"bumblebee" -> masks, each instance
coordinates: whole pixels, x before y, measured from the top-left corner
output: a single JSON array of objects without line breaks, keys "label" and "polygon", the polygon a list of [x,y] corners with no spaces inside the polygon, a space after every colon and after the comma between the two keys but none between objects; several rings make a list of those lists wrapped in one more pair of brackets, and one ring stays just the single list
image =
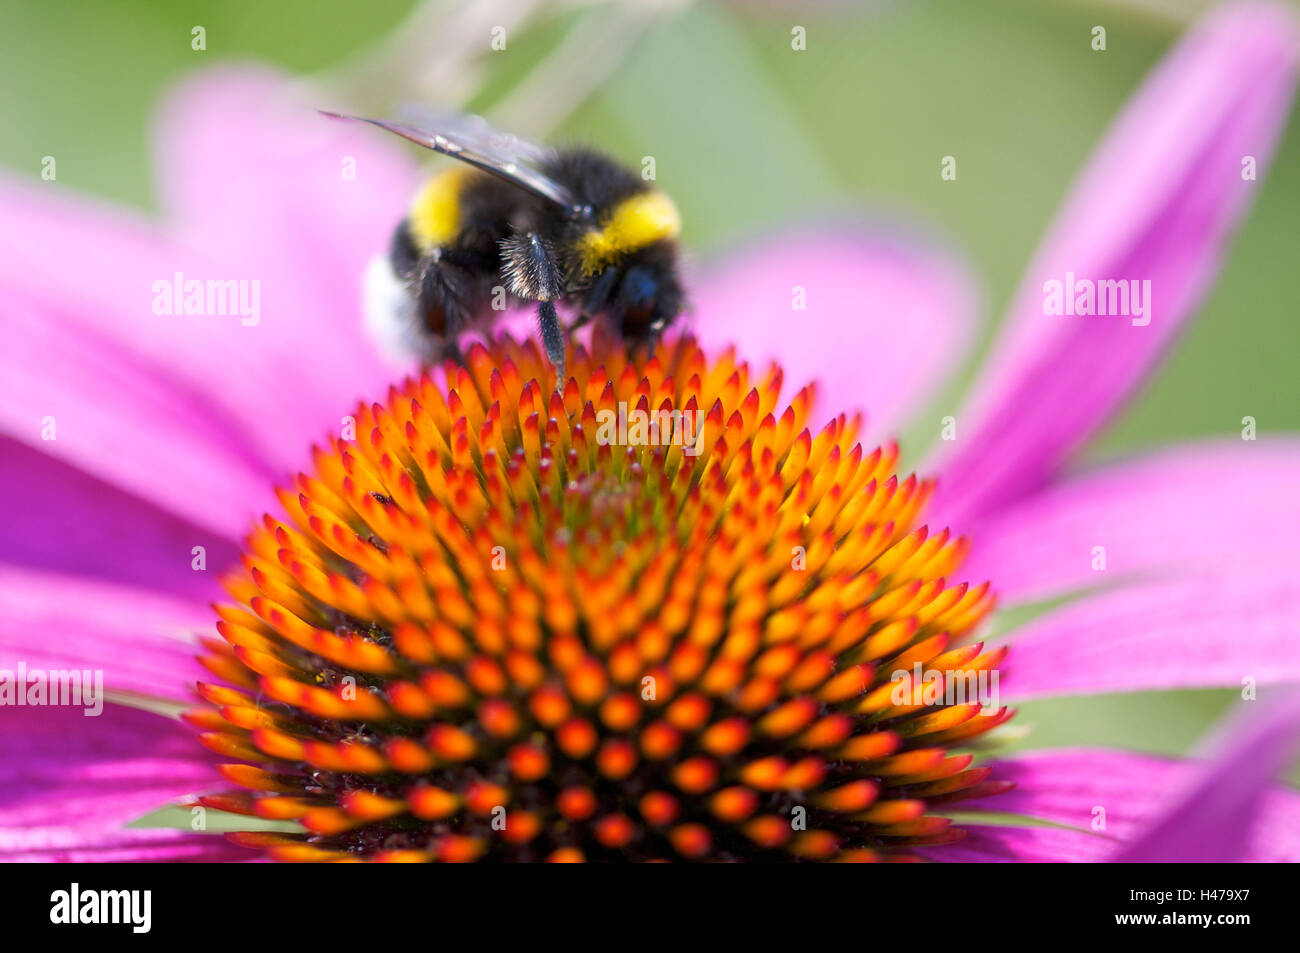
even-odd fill
[{"label": "bumblebee", "polygon": [[396,227],[386,261],[373,266],[367,292],[369,320],[390,336],[395,328],[430,361],[459,356],[456,336],[467,327],[487,320],[508,301],[536,305],[542,345],[556,371],[557,390],[565,384],[565,340],[555,306],[577,308],[570,332],[598,316],[627,342],[653,344],[683,308],[676,244],[681,222],[673,201],[634,172],[598,151],[582,147],[552,150],[498,133],[472,117],[444,117],[423,125],[326,113],[330,117],[367,122],[464,163],[438,172],[419,189],[405,218]]}]

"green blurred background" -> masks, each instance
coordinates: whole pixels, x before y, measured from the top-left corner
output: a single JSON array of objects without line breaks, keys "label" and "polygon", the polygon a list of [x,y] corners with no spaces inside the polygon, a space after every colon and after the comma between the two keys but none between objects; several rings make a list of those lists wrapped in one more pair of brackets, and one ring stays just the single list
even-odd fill
[{"label": "green blurred background", "polygon": [[[707,257],[758,231],[843,206],[918,223],[962,254],[983,286],[983,347],[1068,184],[1129,94],[1205,3],[923,0],[907,3],[670,4],[619,5],[477,0],[475,17],[510,24],[506,51],[490,53],[480,31],[470,57],[454,32],[428,28],[467,15],[461,3],[414,4],[411,0],[227,0],[208,2],[129,0],[49,0],[0,4],[0,164],[34,177],[44,154],[58,157],[59,186],[151,208],[148,130],[152,109],[169,84],[187,72],[222,61],[257,58],[332,85],[353,105],[381,111],[425,94],[400,63],[440,63],[459,79],[454,99],[517,123],[510,131],[591,140],[626,158],[656,155],[660,182],[682,206],[690,249]],[[1099,459],[1183,438],[1238,434],[1243,415],[1255,415],[1262,433],[1300,429],[1296,379],[1300,353],[1294,280],[1300,240],[1300,125],[1294,118],[1204,312],[1155,380],[1088,452]],[[1232,701],[1231,690],[1031,702],[1014,724],[1034,727],[1020,745],[1108,744],[1164,753],[1182,753]],[[939,181],[939,156],[958,156],[958,181]],[[928,414],[952,406],[975,360]],[[807,51],[791,51],[792,25],[807,27]],[[1107,51],[1090,50],[1090,29],[1107,27]],[[206,52],[191,50],[191,27],[206,28]],[[920,431],[904,435],[905,448],[916,451],[924,440]]]}]

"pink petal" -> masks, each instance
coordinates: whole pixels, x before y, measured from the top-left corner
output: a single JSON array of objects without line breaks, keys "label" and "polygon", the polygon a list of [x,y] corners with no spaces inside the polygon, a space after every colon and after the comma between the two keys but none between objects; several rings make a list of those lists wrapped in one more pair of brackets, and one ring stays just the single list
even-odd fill
[{"label": "pink petal", "polygon": [[1169,793],[1170,807],[1117,860],[1125,862],[1227,862],[1245,860],[1300,863],[1300,794],[1269,789],[1270,782],[1288,766],[1300,750],[1300,694],[1292,684],[1287,695],[1263,701],[1239,711],[1218,735],[1215,758]]},{"label": "pink petal", "polygon": [[[1020,814],[1083,830],[1079,838],[1064,837],[1054,846],[1067,848],[1067,856],[1026,856],[996,839],[971,839],[954,847],[989,853],[990,857],[961,857],[967,860],[994,859],[1001,848],[1007,851],[1001,859],[1090,860],[1136,859],[1134,853],[1151,847],[1165,826],[1176,821],[1185,844],[1219,844],[1214,857],[1171,856],[1167,860],[1211,860],[1294,861],[1300,857],[1300,793],[1271,785],[1283,762],[1275,743],[1288,732],[1295,737],[1295,710],[1282,722],[1273,711],[1235,738],[1228,749],[1235,758],[1215,764],[1167,759],[1111,749],[1074,748],[1024,752],[995,764],[993,777],[1016,782],[1014,789],[981,803],[990,811]],[[1271,758],[1251,737],[1258,735],[1274,746]],[[1032,850],[1041,843],[1032,838],[1019,846]],[[951,859],[943,848],[933,859]],[[1227,840],[1233,843],[1231,851],[1222,849]]]},{"label": "pink petal", "polygon": [[[1098,843],[1098,860],[1114,851],[1121,841],[1133,841],[1159,811],[1177,777],[1189,769],[1186,763],[1132,752],[1101,748],[1072,748],[1021,752],[1012,759],[995,763],[993,777],[1014,782],[1016,787],[981,804],[991,811],[1016,813],[1089,831]],[[1104,808],[1104,816],[1094,813],[1096,808]],[[1104,828],[1093,828],[1094,823],[1104,823]]]},{"label": "pink petal", "polygon": [[0,860],[10,863],[224,863],[256,861],[260,859],[248,850],[236,846],[217,833],[193,833],[189,831],[166,829],[104,829],[89,834],[83,829],[33,829],[10,832],[0,828]]},{"label": "pink petal", "polygon": [[[15,672],[19,663],[25,663],[28,671],[70,669],[101,671],[104,689],[188,701],[195,679],[209,677],[194,659],[198,647],[189,633],[213,630],[213,614],[204,604],[185,599],[42,571],[0,566],[0,668]],[[87,722],[97,720],[78,713]]]},{"label": "pink petal", "polygon": [[202,395],[113,337],[100,334],[76,316],[24,299],[13,290],[0,301],[0,313],[6,326],[6,347],[0,350],[0,372],[7,384],[0,392],[0,431],[148,500],[152,504],[231,539],[246,530],[259,507],[271,500],[272,471],[250,455],[241,437],[214,414]]},{"label": "pink petal", "polygon": [[[215,573],[235,563],[240,551],[234,543],[168,514],[149,503],[31,447],[0,436],[0,496],[12,502],[0,543],[0,562],[155,590],[206,602],[220,595]],[[205,546],[208,572],[196,572],[192,567],[194,546]],[[40,501],[40,506],[25,505],[29,501]]]},{"label": "pink petal", "polygon": [[[183,222],[169,234],[130,212],[71,198],[55,185],[0,180],[0,310],[10,333],[0,356],[0,373],[13,383],[0,400],[0,428],[202,526],[230,535],[240,534],[270,497],[270,483],[306,462],[308,444],[337,429],[359,396],[378,396],[398,374],[378,359],[360,327],[360,278],[368,257],[385,249],[389,233],[409,197],[410,167],[393,143],[318,116],[310,103],[286,103],[283,82],[260,73],[220,71],[186,85],[167,112],[163,148],[168,197]],[[173,283],[178,272],[183,280],[260,282],[260,323],[244,327],[239,315],[155,315],[156,282]],[[41,441],[42,418],[55,416],[58,440]],[[342,179],[343,157],[356,159],[357,181]],[[78,281],[68,281],[64,261],[79,261]]]},{"label": "pink petal", "polygon": [[[958,416],[957,435],[938,505],[950,523],[1004,504],[1043,482],[1136,388],[1195,309],[1217,274],[1225,243],[1244,214],[1258,182],[1242,180],[1242,156],[1254,156],[1263,168],[1285,123],[1294,88],[1300,42],[1292,13],[1279,6],[1240,5],[1219,9],[1197,25],[1149,77],[1112,128],[1075,185],[1028,272],[993,355],[976,385],[969,409]],[[1045,314],[1044,283],[1065,280],[1068,271],[1080,278],[1150,280],[1153,308],[1149,325],[1135,326],[1124,316],[1057,316]]]},{"label": "pink petal", "polygon": [[1108,692],[1240,686],[1247,677],[1259,685],[1300,681],[1300,580],[1290,564],[1231,568],[1097,594],[1049,613],[1016,632],[1001,678],[1000,693],[1013,699]]},{"label": "pink petal", "polygon": [[[693,296],[694,330],[706,348],[717,349],[733,343],[742,357],[762,369],[770,360],[781,363],[790,393],[816,379],[818,412],[826,418],[847,409],[866,410],[868,440],[889,436],[955,367],[969,343],[976,324],[976,295],[971,280],[954,258],[936,249],[900,243],[897,238],[830,228],[767,242],[742,254],[701,280]],[[797,289],[803,289],[807,310],[793,309]]]},{"label": "pink petal", "polygon": [[217,761],[195,740],[195,733],[169,718],[109,704],[100,717],[88,718],[68,708],[0,708],[0,860],[106,860],[235,859],[240,856],[218,836],[159,830],[123,830],[123,825],[177,797],[221,786],[213,766]]},{"label": "pink petal", "polygon": [[[1101,469],[1047,489],[970,526],[972,551],[962,571],[965,578],[993,581],[1002,605],[1047,599],[1089,587],[1112,584],[1117,578],[1200,571],[1252,561],[1295,563],[1300,554],[1300,491],[1300,441],[1232,441],[1181,447]],[[1105,571],[1094,570],[1094,547],[1104,547]]]},{"label": "pink petal", "polygon": [[968,833],[966,838],[953,844],[921,849],[917,852],[931,861],[955,863],[1024,863],[1099,862],[1105,860],[1114,850],[1114,843],[1086,832],[1059,828],[980,825],[961,823]]},{"label": "pink petal", "polygon": [[323,117],[316,110],[333,106],[323,91],[306,89],[277,74],[248,68],[208,70],[182,84],[168,99],[160,116],[157,153],[163,204],[176,223],[204,247],[221,253],[240,276],[261,278],[263,319],[256,347],[290,374],[300,441],[318,434],[301,426],[338,428],[338,419],[358,397],[381,397],[400,371],[383,361],[365,330],[361,309],[363,276],[370,258],[386,253],[394,229],[415,192],[415,167],[398,141],[372,129]]}]

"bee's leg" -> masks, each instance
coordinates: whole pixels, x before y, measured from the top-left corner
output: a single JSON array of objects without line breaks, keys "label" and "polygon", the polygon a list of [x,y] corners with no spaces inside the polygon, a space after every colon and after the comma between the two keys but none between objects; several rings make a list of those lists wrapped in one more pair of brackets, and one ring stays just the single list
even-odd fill
[{"label": "bee's leg", "polygon": [[431,364],[439,364],[449,359],[464,364],[456,337],[467,322],[472,309],[466,273],[454,264],[443,260],[439,252],[425,260],[418,282],[418,305],[429,341],[424,359]]},{"label": "bee's leg", "polygon": [[539,326],[544,347],[550,361],[556,370],[556,390],[562,390],[566,381],[565,344],[553,301],[562,293],[563,284],[553,250],[548,242],[533,232],[522,234],[517,232],[500,242],[503,275],[510,290],[516,297],[538,302]]},{"label": "bee's leg", "polygon": [[539,325],[543,344],[549,359],[556,371],[556,391],[562,391],[567,381],[566,372],[566,361],[564,339],[558,320],[554,304],[549,300],[542,300],[538,305]]},{"label": "bee's leg", "polygon": [[609,299],[617,277],[617,269],[610,265],[592,287],[582,305],[579,316],[569,327],[570,331],[577,330],[591,321],[593,317],[604,309]]}]

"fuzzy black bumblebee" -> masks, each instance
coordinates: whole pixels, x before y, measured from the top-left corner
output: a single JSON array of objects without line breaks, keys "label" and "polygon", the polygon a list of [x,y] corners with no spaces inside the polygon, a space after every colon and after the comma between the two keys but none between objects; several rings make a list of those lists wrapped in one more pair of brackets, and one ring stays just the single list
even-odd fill
[{"label": "fuzzy black bumblebee", "polygon": [[502,289],[509,299],[536,304],[543,346],[556,371],[557,388],[565,382],[564,337],[556,311],[557,302],[579,310],[571,329],[599,316],[628,342],[654,341],[683,308],[675,240],[681,227],[677,210],[666,195],[611,158],[588,148],[551,150],[496,133],[478,120],[451,116],[423,126],[326,113],[333,117],[365,121],[465,163],[439,172],[425,183],[394,233],[384,273],[371,276],[371,282],[388,285],[369,292],[371,320],[405,331],[429,360],[458,355],[457,334],[471,324],[490,315]]}]

